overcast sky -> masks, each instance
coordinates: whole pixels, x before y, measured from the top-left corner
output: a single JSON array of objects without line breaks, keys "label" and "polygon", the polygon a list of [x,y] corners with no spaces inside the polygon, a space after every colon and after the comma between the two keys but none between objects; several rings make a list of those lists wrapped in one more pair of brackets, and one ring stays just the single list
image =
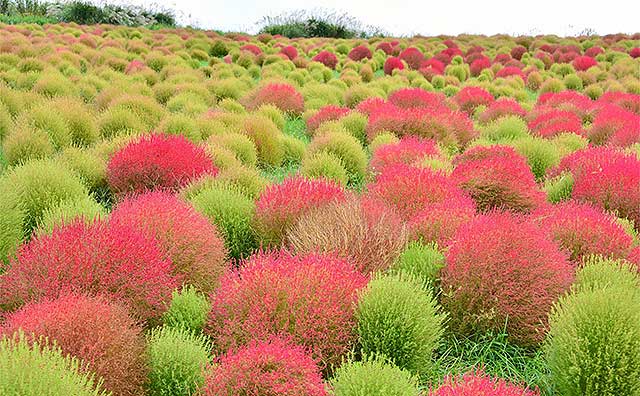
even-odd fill
[{"label": "overcast sky", "polygon": [[427,35],[473,33],[489,35],[499,33],[516,34],[545,34],[574,35],[589,27],[598,34],[619,33],[634,33],[640,31],[640,1],[626,0],[593,1],[543,0],[499,1],[495,0],[459,0],[439,1],[417,0],[317,0],[310,2],[295,0],[207,0],[170,0],[166,1],[152,0],[119,0],[124,3],[144,5],[155,3],[178,11],[182,23],[210,29],[219,29],[225,31],[244,31],[255,33],[257,28],[255,23],[266,15],[275,15],[287,10],[319,8],[344,11],[359,19],[364,24],[376,25],[393,34],[400,35],[422,34]]}]

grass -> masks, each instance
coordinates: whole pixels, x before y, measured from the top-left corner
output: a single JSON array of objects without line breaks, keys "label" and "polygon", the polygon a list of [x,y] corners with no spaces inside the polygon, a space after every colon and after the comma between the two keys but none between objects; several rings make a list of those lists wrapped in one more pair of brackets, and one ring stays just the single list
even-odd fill
[{"label": "grass", "polygon": [[44,16],[34,15],[0,15],[0,23],[11,25],[20,24],[34,24],[41,25],[50,24],[54,24],[59,22],[56,18],[52,18]]},{"label": "grass", "polygon": [[284,133],[287,135],[292,136],[302,141],[306,144],[310,143],[310,138],[306,132],[306,125],[305,121],[301,118],[296,118],[290,119],[290,118],[286,120],[284,128]]}]

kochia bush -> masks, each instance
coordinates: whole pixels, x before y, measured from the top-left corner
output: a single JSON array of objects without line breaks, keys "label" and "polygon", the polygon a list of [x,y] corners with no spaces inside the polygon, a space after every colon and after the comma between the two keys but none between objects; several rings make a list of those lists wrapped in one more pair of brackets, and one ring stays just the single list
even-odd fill
[{"label": "kochia bush", "polygon": [[464,373],[459,376],[450,376],[446,377],[444,383],[437,388],[430,391],[428,396],[476,396],[480,395],[487,396],[537,396],[541,393],[536,389],[528,389],[498,378],[492,378],[481,371]]}]

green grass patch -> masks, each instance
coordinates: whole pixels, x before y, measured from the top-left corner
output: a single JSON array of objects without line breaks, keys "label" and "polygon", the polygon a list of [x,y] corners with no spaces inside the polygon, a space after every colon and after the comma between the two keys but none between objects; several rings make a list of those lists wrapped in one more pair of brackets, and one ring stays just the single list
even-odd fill
[{"label": "green grass patch", "polygon": [[306,125],[305,121],[301,118],[295,118],[291,119],[287,119],[284,126],[284,133],[290,136],[292,136],[300,140],[306,144],[310,143],[310,137],[306,133]]}]

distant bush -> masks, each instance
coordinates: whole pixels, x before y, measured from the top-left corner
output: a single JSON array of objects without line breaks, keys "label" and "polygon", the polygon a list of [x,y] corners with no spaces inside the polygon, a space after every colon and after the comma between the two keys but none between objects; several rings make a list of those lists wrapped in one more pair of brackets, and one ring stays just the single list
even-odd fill
[{"label": "distant bush", "polygon": [[364,26],[355,18],[345,13],[341,14],[334,11],[320,9],[315,11],[297,10],[288,12],[275,16],[265,16],[257,23],[262,26],[259,33],[268,33],[274,35],[281,35],[290,38],[306,37],[305,38],[315,37],[338,38],[354,38],[358,37],[363,38],[382,35],[384,33],[380,29],[372,26]]}]

